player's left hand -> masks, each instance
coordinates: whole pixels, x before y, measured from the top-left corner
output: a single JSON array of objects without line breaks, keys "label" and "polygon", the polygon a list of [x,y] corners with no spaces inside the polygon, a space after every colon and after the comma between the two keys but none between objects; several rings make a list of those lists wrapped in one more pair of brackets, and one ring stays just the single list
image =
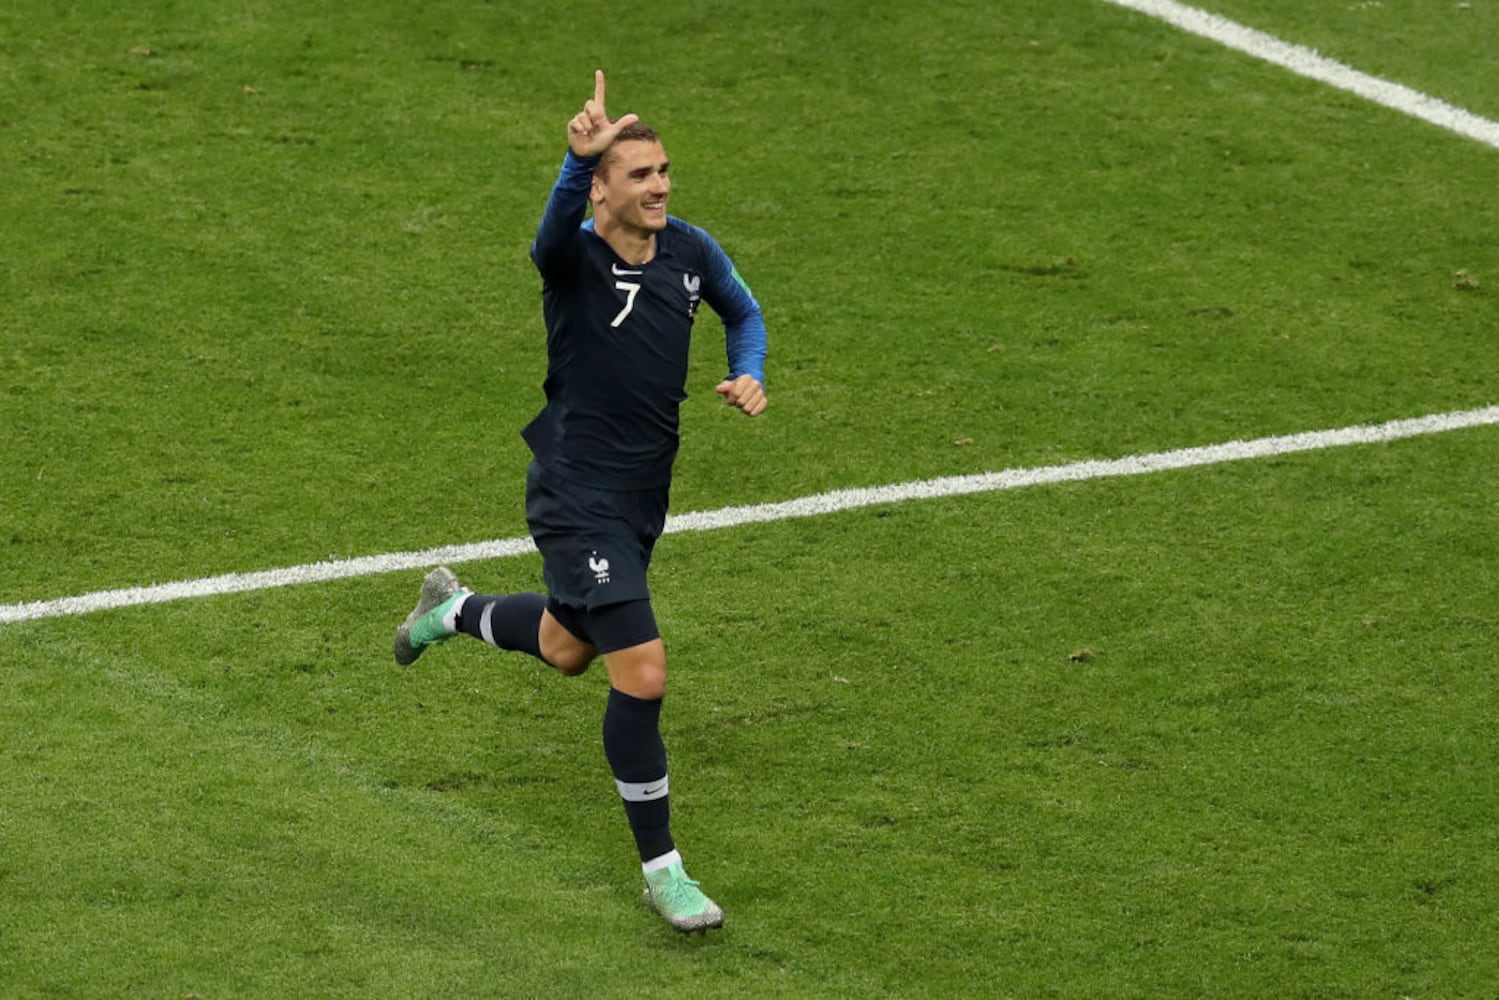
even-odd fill
[{"label": "player's left hand", "polygon": [[715,392],[722,396],[727,404],[741,409],[747,416],[756,416],[766,409],[768,402],[763,386],[759,380],[748,374],[743,374],[731,380],[727,379],[715,386]]}]

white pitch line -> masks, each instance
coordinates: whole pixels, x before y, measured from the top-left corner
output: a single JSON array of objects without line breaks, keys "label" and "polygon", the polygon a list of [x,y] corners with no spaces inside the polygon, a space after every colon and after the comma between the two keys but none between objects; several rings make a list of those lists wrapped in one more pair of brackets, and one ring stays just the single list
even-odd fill
[{"label": "white pitch line", "polygon": [[[1115,459],[942,478],[875,487],[838,490],[787,501],[688,513],[667,518],[666,533],[715,530],[747,524],[816,516],[878,505],[1015,489],[1036,485],[1138,475],[1349,446],[1384,442],[1499,424],[1499,405],[1482,408],[1365,425],[1201,446]],[[104,610],[432,567],[441,563],[454,564],[511,557],[536,551],[531,539],[522,537],[388,554],[92,593],[71,597],[0,606],[0,625],[29,620],[85,614]]]},{"label": "white pitch line", "polygon": [[1490,146],[1499,149],[1499,122],[1487,119],[1403,85],[1369,75],[1316,52],[1211,13],[1170,0],[1102,0],[1116,6],[1131,9],[1169,23],[1181,29],[1361,97]]}]

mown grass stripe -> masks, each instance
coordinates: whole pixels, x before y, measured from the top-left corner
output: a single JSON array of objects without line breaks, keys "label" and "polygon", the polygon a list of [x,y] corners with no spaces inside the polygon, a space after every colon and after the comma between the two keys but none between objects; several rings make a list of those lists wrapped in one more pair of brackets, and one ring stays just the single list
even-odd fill
[{"label": "mown grass stripe", "polygon": [[[843,489],[785,501],[687,513],[668,517],[666,533],[702,531],[821,515],[873,506],[1022,488],[1053,483],[1137,475],[1380,442],[1499,424],[1499,405],[1480,408],[1365,425],[1193,447],[1108,460],[1090,460],[1060,465],[924,480],[876,487]],[[97,592],[49,600],[0,606],[0,624],[91,613],[103,610],[266,589],[513,556],[536,551],[530,538],[521,537],[307,564],[290,567]]]}]

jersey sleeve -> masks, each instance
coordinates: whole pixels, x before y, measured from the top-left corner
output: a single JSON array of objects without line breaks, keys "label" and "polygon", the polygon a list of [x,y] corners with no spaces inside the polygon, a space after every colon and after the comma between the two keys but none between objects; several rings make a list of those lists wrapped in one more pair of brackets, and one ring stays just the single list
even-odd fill
[{"label": "jersey sleeve", "polygon": [[728,256],[714,239],[704,230],[694,227],[707,253],[707,272],[703,297],[723,321],[730,379],[746,373],[765,383],[764,366],[768,348],[768,336],[760,305]]},{"label": "jersey sleeve", "polygon": [[531,259],[544,277],[554,276],[571,267],[574,240],[586,214],[592,177],[599,157],[579,157],[569,150],[565,157],[558,177],[549,197],[531,249]]}]

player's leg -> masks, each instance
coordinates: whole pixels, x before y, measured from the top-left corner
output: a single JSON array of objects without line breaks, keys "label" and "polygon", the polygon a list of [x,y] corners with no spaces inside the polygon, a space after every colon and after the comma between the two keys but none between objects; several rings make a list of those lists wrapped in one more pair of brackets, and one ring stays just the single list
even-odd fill
[{"label": "player's leg", "polygon": [[[543,571],[551,598],[533,592],[504,595],[473,594],[445,566],[429,574],[417,605],[396,633],[396,660],[403,665],[414,661],[427,646],[442,642],[461,632],[505,650],[522,651],[547,663],[567,675],[584,673],[597,654],[583,626],[580,609],[588,603],[588,589],[597,582],[586,566],[591,554],[586,539],[590,528],[599,517],[599,495],[611,502],[614,494],[571,488],[555,481],[533,462],[527,472],[525,495],[527,523],[543,557]],[[628,528],[616,526],[615,530],[628,538]]]},{"label": "player's leg", "polygon": [[457,630],[501,649],[523,652],[537,658],[541,657],[539,638],[541,620],[547,599],[539,593],[522,593],[507,595],[476,594],[468,594],[458,606],[454,624]]},{"label": "player's leg", "polygon": [[427,574],[416,606],[397,631],[395,642],[395,660],[404,665],[414,662],[428,646],[442,643],[462,632],[502,649],[525,652],[570,676],[584,673],[598,653],[590,642],[574,633],[580,630],[575,622],[570,629],[557,616],[567,618],[566,609],[554,605],[556,615],[548,607],[548,599],[537,593],[524,593],[500,596],[473,594],[447,567],[439,567]]},{"label": "player's leg", "polygon": [[580,632],[576,614],[535,592],[501,596],[470,594],[459,604],[455,625],[458,630],[504,650],[524,652],[546,663],[565,675],[576,676],[586,671],[597,655],[597,649]]},{"label": "player's leg", "polygon": [[671,832],[667,753],[660,729],[660,716],[666,681],[666,655],[648,599],[597,609],[589,615],[590,631],[601,650],[611,684],[603,722],[603,744],[636,844],[646,882],[645,900],[675,928],[682,931],[703,930],[723,924],[723,910],[698,889],[698,883],[687,876]]}]

